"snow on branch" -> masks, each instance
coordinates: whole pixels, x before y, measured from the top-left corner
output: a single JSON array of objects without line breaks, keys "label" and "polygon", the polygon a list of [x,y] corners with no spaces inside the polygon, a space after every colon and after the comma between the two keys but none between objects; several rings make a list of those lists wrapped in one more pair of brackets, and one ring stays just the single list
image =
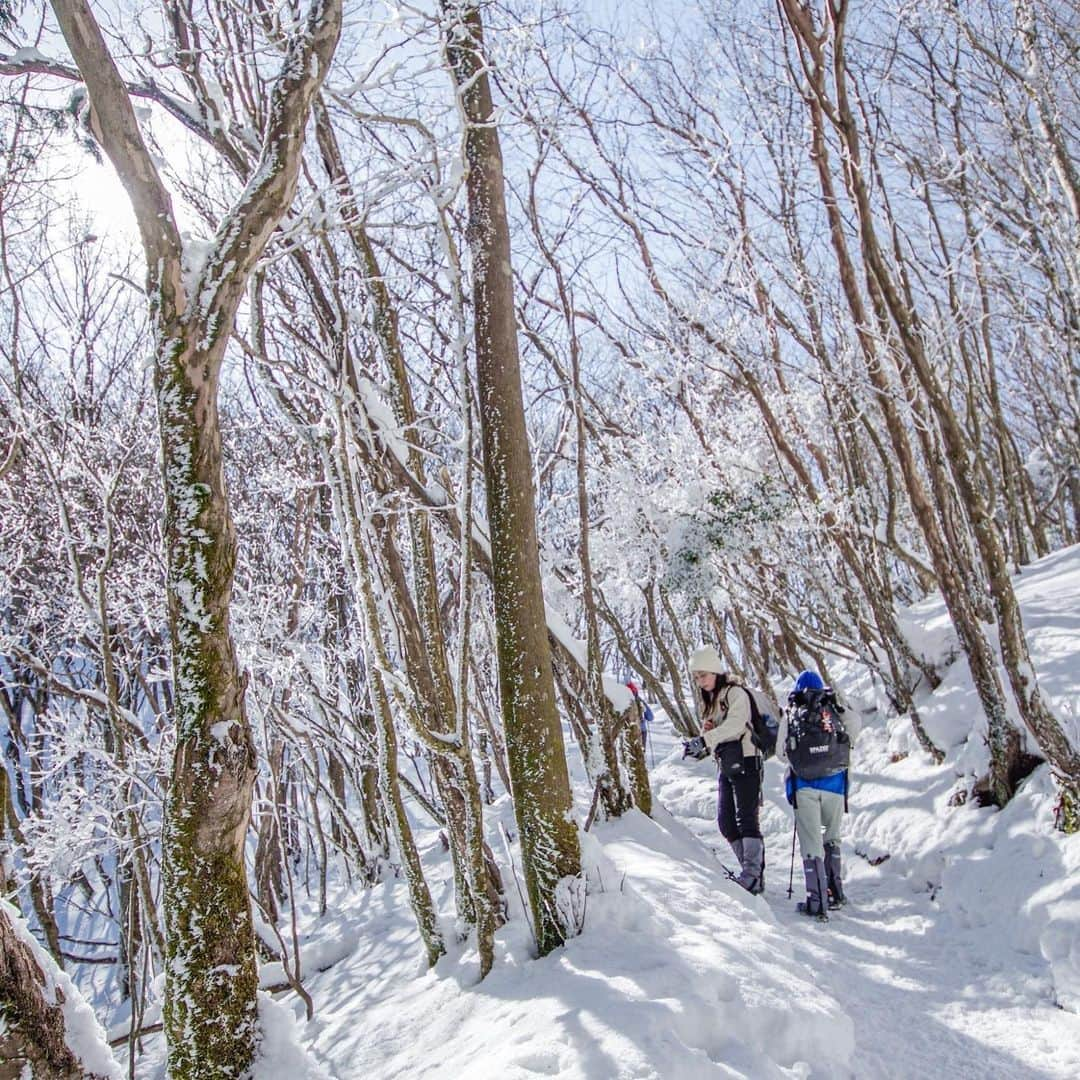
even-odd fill
[{"label": "snow on branch", "polygon": [[[55,963],[36,941],[18,911],[6,901],[0,899],[0,1000],[6,1004],[26,1052],[26,1073],[38,1075],[38,1070],[28,1066],[31,1059],[50,1070],[48,1075],[80,1075],[92,1080],[119,1080],[125,1073],[109,1049],[104,1032],[92,1010],[72,981]],[[12,1033],[8,1031],[0,1033],[0,1047],[5,1050]]]},{"label": "snow on branch", "polygon": [[[215,308],[227,308],[238,303],[247,281],[280,219],[282,207],[290,205],[297,185],[304,132],[313,102],[325,77],[340,36],[342,20],[342,0],[314,0],[302,31],[292,39],[271,97],[267,127],[256,167],[235,207],[218,228],[214,248],[203,270],[201,291]],[[208,306],[202,314],[211,315]]]}]

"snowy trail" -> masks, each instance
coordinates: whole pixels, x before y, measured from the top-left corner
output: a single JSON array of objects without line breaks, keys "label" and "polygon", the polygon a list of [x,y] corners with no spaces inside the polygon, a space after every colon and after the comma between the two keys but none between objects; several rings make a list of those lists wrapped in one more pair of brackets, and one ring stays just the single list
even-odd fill
[{"label": "snowy trail", "polygon": [[[307,985],[316,1003],[316,1019],[305,1025],[299,1002],[290,996],[283,1022],[268,1013],[276,1037],[258,1080],[418,1080],[534,1080],[542,1076],[589,1080],[1063,1080],[1080,1076],[1080,1015],[1055,1005],[1076,1000],[1075,968],[1060,958],[1080,948],[1075,930],[1080,903],[1080,846],[1054,836],[1047,815],[1050,782],[1035,781],[1002,812],[948,806],[956,773],[899,750],[903,735],[880,725],[860,737],[843,849],[849,905],[823,925],[794,912],[803,890],[797,855],[795,895],[787,896],[793,817],[782,796],[782,767],[767,763],[762,824],[767,846],[767,893],[753,898],[726,879],[719,866],[734,860],[715,823],[716,781],[711,762],[680,761],[678,740],[658,733],[650,777],[658,802],[652,820],[635,811],[582,837],[590,884],[585,933],[544,958],[534,959],[524,912],[518,907],[498,936],[496,966],[478,983],[475,949],[444,920],[448,953],[433,970],[425,967],[403,881],[359,892],[346,888],[304,946]],[[427,832],[423,851],[441,912],[453,911],[448,861],[434,830]],[[503,797],[488,816],[512,829],[510,800]],[[308,1072],[293,1065],[301,1043],[312,1056]],[[855,850],[888,859],[875,866]]]},{"label": "snowy trail", "polygon": [[[769,898],[771,908],[793,938],[796,957],[821,974],[822,982],[855,1021],[859,1080],[903,1080],[916,1076],[968,1077],[995,1080],[1023,1077],[1060,1078],[1080,1076],[1080,1021],[1051,1005],[1035,1001],[1023,988],[1032,975],[1005,970],[1002,959],[981,957],[979,946],[958,935],[948,915],[937,911],[926,894],[902,896],[904,885],[889,873],[860,873],[856,867],[849,881],[857,902],[831,917],[828,926],[815,924],[791,911],[784,891]],[[1071,1028],[1072,1040],[1061,1038]]]},{"label": "snowy trail", "polygon": [[[792,845],[792,814],[780,794],[782,768],[772,761],[767,767],[762,825],[766,838],[768,868],[766,893],[759,902],[767,906],[793,946],[795,959],[819,975],[819,986],[854,1020],[856,1047],[854,1059],[857,1080],[909,1080],[914,1077],[947,1077],[951,1080],[1071,1080],[1080,1075],[1080,1017],[1055,1006],[1044,958],[1001,933],[996,941],[983,922],[971,923],[964,911],[953,913],[934,888],[914,888],[911,878],[912,860],[898,857],[874,867],[854,853],[853,833],[905,801],[900,789],[906,784],[866,777],[857,792],[844,830],[843,853],[850,904],[823,925],[798,914],[793,905],[805,895],[797,846],[792,897],[787,896]],[[661,762],[653,774],[662,802],[666,795],[676,807],[675,815],[730,867],[735,862],[713,818],[715,780],[706,764],[667,761]],[[684,772],[692,767],[698,790],[691,797]]]},{"label": "snowy trail", "polygon": [[[655,805],[652,819],[634,810],[581,836],[588,887],[582,933],[541,959],[535,956],[511,839],[516,822],[508,793],[485,809],[485,824],[500,854],[511,918],[496,936],[496,965],[481,983],[475,942],[455,921],[452,869],[438,830],[421,814],[416,834],[448,950],[433,969],[425,963],[404,880],[390,876],[369,890],[344,875],[333,880],[325,914],[314,896],[302,897],[298,916],[305,982],[316,1008],[311,1022],[295,994],[260,1001],[265,1040],[256,1080],[533,1080],[546,1075],[568,1080],[1058,1080],[1080,1077],[1080,835],[1065,837],[1053,828],[1055,791],[1045,766],[1034,772],[1001,811],[972,806],[966,795],[986,764],[978,701],[962,664],[948,663],[953,648],[940,602],[931,599],[910,616],[913,636],[941,664],[942,684],[919,701],[925,729],[948,756],[939,767],[923,754],[906,720],[888,717],[865,672],[839,671],[836,680],[866,722],[853,750],[851,803],[842,845],[849,905],[822,925],[794,912],[804,884],[796,855],[794,896],[787,896],[793,817],[783,797],[782,765],[767,762],[761,820],[767,851],[766,895],[752,898],[722,874],[735,860],[716,828],[716,775],[711,761],[680,760],[681,742],[661,715],[653,725],[647,755]],[[1080,744],[1080,653],[1060,631],[1080,608],[1079,546],[1025,570],[1021,592],[1033,616],[1029,637],[1042,669],[1041,687]],[[140,1063],[140,1078],[164,1080],[164,1039],[151,1035]],[[566,735],[580,821],[592,795],[573,741]],[[264,986],[282,983],[280,964],[263,965]]]}]

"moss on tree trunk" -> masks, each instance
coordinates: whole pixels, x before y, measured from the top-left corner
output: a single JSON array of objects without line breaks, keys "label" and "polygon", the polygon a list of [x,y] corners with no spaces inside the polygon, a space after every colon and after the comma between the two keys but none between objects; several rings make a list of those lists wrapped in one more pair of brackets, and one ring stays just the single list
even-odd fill
[{"label": "moss on tree trunk", "polygon": [[558,945],[574,930],[560,906],[558,887],[563,878],[580,874],[580,852],[555,691],[540,576],[531,457],[522,396],[509,236],[500,147],[485,59],[480,11],[474,4],[443,4],[449,18],[447,50],[466,124],[467,189],[475,319],[476,385],[479,393],[485,481],[491,537],[499,679],[510,774],[524,870],[538,948],[542,955]]},{"label": "moss on tree trunk", "polygon": [[169,1046],[169,1074],[174,1078],[241,1077],[250,1070],[256,1048],[256,958],[243,850],[256,772],[254,747],[243,705],[243,684],[228,627],[236,544],[225,491],[214,380],[204,378],[214,361],[185,346],[186,334],[178,328],[156,371],[166,499],[165,534],[168,568],[168,604],[173,650],[176,746],[163,835],[166,943],[165,1025]]}]

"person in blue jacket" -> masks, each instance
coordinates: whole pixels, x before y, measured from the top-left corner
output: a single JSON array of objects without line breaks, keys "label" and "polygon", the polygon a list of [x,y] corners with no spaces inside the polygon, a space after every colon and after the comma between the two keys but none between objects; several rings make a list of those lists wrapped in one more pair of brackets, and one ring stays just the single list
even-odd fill
[{"label": "person in blue jacket", "polygon": [[[814,779],[800,778],[790,766],[784,781],[788,802],[794,807],[796,828],[803,864],[807,895],[806,901],[798,904],[798,911],[826,921],[828,908],[841,906],[847,901],[843,890],[840,839],[841,825],[847,802],[848,770],[843,768]],[[798,676],[779,725],[776,755],[781,762],[789,765],[789,732],[798,725],[796,717],[810,705],[817,705],[827,731],[830,724],[838,724],[850,742],[854,742],[861,724],[853,710],[845,710],[816,671],[806,670]]]}]

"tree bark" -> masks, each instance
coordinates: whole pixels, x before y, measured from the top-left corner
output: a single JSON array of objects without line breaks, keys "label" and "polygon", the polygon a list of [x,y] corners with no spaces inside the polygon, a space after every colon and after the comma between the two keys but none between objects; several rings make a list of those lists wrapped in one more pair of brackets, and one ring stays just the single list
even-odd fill
[{"label": "tree bark", "polygon": [[523,405],[501,149],[496,127],[479,10],[473,3],[454,4],[443,0],[442,9],[447,18],[447,53],[464,119],[470,249],[472,258],[477,388],[480,400],[485,481],[491,530],[497,646],[504,725],[525,876],[539,953],[543,956],[574,932],[558,888],[563,879],[581,874],[580,851],[556,698],[540,577],[531,458]]},{"label": "tree bark", "polygon": [[92,131],[116,169],[132,201],[146,258],[151,320],[157,340],[154,373],[164,472],[167,594],[175,692],[176,747],[163,831],[164,887],[167,957],[164,1017],[171,1077],[240,1077],[250,1070],[257,1044],[257,976],[244,853],[256,769],[254,746],[244,707],[245,677],[240,673],[228,623],[237,545],[224,482],[218,395],[220,371],[238,307],[250,277],[296,189],[304,131],[311,104],[331,61],[341,30],[341,0],[316,0],[290,50],[271,96],[260,158],[233,212],[223,220],[208,258],[200,267],[189,268],[169,197],[142,137],[130,99],[86,0],[53,0],[58,23],[90,93]]},{"label": "tree bark", "polygon": [[[16,930],[17,913],[8,903],[0,899],[0,1001],[5,1007],[4,1025],[0,1030],[0,1064],[16,1065],[21,1059],[32,1076],[47,1076],[63,1080],[98,1080],[100,1074],[90,1072],[68,1042],[63,1005],[65,1001],[64,991],[56,982],[57,971],[44,970],[30,945]],[[114,1075],[120,1075],[118,1063]]]}]

